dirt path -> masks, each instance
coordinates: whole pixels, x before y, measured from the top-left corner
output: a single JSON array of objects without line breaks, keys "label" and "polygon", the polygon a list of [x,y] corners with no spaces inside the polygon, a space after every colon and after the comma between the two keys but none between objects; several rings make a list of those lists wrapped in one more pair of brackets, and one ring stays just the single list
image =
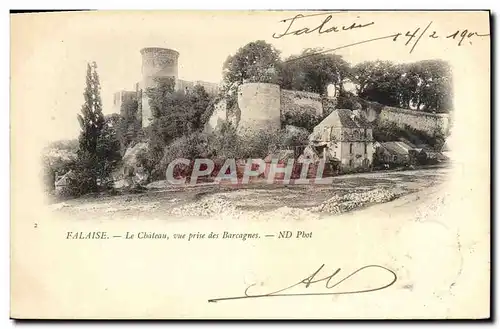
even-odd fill
[{"label": "dirt path", "polygon": [[[243,215],[257,218],[264,214],[266,217],[271,216],[303,217],[309,215],[315,217],[343,213],[390,201],[438,185],[446,180],[449,169],[437,168],[437,169],[367,173],[362,174],[334,177],[332,185],[279,185],[257,184],[239,187],[221,186],[207,186],[178,188],[174,190],[149,191],[141,194],[113,196],[97,198],[82,198],[54,204],[50,206],[57,213],[77,218],[119,219],[123,218],[140,219],[179,219],[185,216],[204,217],[239,217]],[[412,200],[411,197],[400,200]]]}]

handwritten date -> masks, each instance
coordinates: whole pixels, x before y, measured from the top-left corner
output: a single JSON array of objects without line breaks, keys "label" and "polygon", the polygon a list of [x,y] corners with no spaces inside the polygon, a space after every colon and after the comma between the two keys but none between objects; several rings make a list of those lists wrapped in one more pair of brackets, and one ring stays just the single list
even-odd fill
[{"label": "handwritten date", "polygon": [[[394,35],[393,41],[397,41],[401,37],[406,38],[406,45],[410,44],[413,39],[415,39],[410,52],[411,54],[423,36],[432,39],[439,39],[444,37],[438,34],[435,30],[431,32],[429,30],[433,22],[431,21],[420,33],[421,29],[420,26],[414,30],[409,30],[404,34],[400,32],[395,34]],[[458,40],[457,46],[461,46],[467,40],[472,46],[472,41],[474,37],[484,37],[490,34],[481,34],[477,32],[472,32],[467,29],[457,29],[454,33],[450,34],[444,36],[445,39],[449,39]]]},{"label": "handwritten date", "polygon": [[[370,39],[358,41],[320,52],[325,53],[366,43],[370,43],[387,39],[391,39],[395,42],[403,41],[405,46],[411,47],[409,53],[413,52],[417,46],[423,39],[440,40],[455,40],[457,46],[461,46],[467,43],[471,45],[475,39],[489,36],[489,34],[482,33],[465,28],[461,28],[454,31],[439,32],[431,28],[433,24],[432,20],[423,29],[423,25],[406,31],[395,32]],[[335,24],[333,17],[341,12],[328,13],[324,13],[305,15],[299,14],[293,17],[284,19],[280,22],[288,24],[285,31],[280,33],[273,33],[272,38],[279,39],[288,36],[300,36],[315,33],[320,35],[329,34],[333,32],[356,31],[364,30],[375,25],[375,22],[367,20],[360,22],[352,20],[345,24]],[[305,21],[310,21],[311,17],[315,23],[306,24]],[[317,21],[316,16],[322,16],[321,20]],[[360,20],[360,15],[355,18]],[[308,54],[307,57],[316,54]],[[295,60],[302,58],[302,57],[292,59]]]}]

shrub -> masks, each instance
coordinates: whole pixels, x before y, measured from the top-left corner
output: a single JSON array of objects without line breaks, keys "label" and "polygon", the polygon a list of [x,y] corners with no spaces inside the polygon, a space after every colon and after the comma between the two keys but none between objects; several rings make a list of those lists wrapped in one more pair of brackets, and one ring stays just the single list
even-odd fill
[{"label": "shrub", "polygon": [[290,125],[298,127],[304,128],[311,132],[317,124],[318,125],[322,121],[323,117],[309,112],[299,112],[293,113],[287,112],[284,116],[282,126]]}]

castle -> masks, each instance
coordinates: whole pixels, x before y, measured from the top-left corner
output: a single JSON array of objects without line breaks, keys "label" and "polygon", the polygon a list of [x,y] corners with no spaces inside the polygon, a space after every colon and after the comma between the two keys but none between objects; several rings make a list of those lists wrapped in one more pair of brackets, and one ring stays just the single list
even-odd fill
[{"label": "castle", "polygon": [[180,54],[176,50],[156,47],[141,49],[142,61],[142,77],[141,81],[135,84],[135,90],[131,91],[123,90],[114,93],[113,106],[114,112],[121,112],[121,105],[125,102],[132,100],[138,100],[138,119],[144,127],[148,126],[152,119],[152,115],[147,96],[145,92],[148,88],[154,87],[158,80],[166,78],[175,80],[175,91],[187,91],[198,85],[202,85],[209,95],[216,95],[219,87],[218,84],[204,81],[189,81],[178,79],[178,59]]},{"label": "castle", "polygon": [[[311,135],[312,143],[317,150],[321,149],[321,155],[336,160],[341,168],[371,167],[375,146],[371,128],[375,124],[381,127],[393,125],[403,129],[411,128],[424,132],[431,137],[440,134],[447,135],[451,122],[448,114],[436,114],[385,106],[377,103],[364,101],[362,106],[354,111],[338,108],[337,99],[330,94],[326,95],[302,91],[286,90],[275,84],[265,83],[242,83],[239,88],[233,103],[227,97],[219,98],[215,105],[214,110],[205,127],[205,131],[210,132],[216,130],[223,122],[230,121],[234,122],[240,133],[245,131],[272,130],[279,130],[287,119],[297,117],[307,113],[324,118]],[[203,86],[209,95],[216,96],[220,87],[214,83],[199,81],[187,81],[178,79],[178,64],[179,52],[171,49],[154,47],[142,49],[142,80],[137,83],[134,91],[119,91],[114,94],[114,109],[119,112],[123,103],[130,100],[138,100],[137,118],[145,128],[149,126],[153,117],[146,91],[154,86],[164,78],[174,79],[176,91],[188,91],[198,85]]]},{"label": "castle", "polygon": [[244,83],[239,86],[234,105],[229,108],[228,99],[222,99],[216,104],[212,115],[209,119],[205,128],[206,133],[217,130],[224,122],[229,121],[235,125],[240,133],[251,131],[257,132],[261,130],[271,131],[280,129],[287,118],[299,117],[305,113],[324,118],[314,129],[313,133],[309,136],[310,142],[311,158],[320,157],[330,160],[334,165],[334,170],[345,170],[369,169],[373,164],[373,156],[377,150],[376,142],[373,136],[373,127],[377,126],[382,129],[389,128],[394,125],[399,128],[405,130],[409,128],[423,132],[429,136],[447,135],[450,127],[449,114],[439,114],[396,108],[362,100],[358,109],[351,110],[338,107],[338,100],[334,97],[303,91],[286,90],[275,84],[263,83]]},{"label": "castle", "polygon": [[[294,116],[304,113],[313,114],[324,118],[334,111],[338,109],[336,97],[324,96],[316,93],[282,89],[277,84],[261,83],[245,83],[239,86],[236,101],[238,113],[236,123],[239,128],[280,129],[282,123],[287,116]],[[438,134],[447,135],[451,125],[449,114],[438,114],[392,107],[373,102],[362,100],[362,105],[359,114],[371,123],[376,121],[380,125],[385,126],[393,124],[403,129],[409,127],[426,133],[431,136]],[[227,101],[223,99],[216,104],[214,112],[210,118],[206,128],[209,132],[215,130],[223,122],[231,119],[229,112]]]}]

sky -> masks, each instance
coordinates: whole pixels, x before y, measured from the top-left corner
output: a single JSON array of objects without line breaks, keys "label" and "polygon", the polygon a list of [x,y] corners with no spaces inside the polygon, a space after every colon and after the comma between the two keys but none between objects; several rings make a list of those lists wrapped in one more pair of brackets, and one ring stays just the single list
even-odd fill
[{"label": "sky", "polygon": [[[457,59],[477,53],[469,51],[474,47],[484,47],[484,42],[478,38],[467,39],[458,47],[459,40],[443,37],[468,28],[467,22],[459,14],[414,12],[410,13],[364,12],[348,12],[332,13],[330,21],[325,24],[323,31],[336,25],[340,32],[287,35],[277,39],[272,37],[284,33],[292,20],[282,21],[294,17],[299,12],[275,11],[256,12],[166,11],[102,11],[89,13],[56,13],[21,15],[11,18],[12,47],[11,74],[13,105],[24,106],[36,111],[30,119],[33,125],[43,122],[50,128],[40,133],[40,138],[54,140],[78,137],[79,128],[76,117],[82,107],[85,82],[86,62],[96,61],[101,81],[104,114],[112,113],[113,93],[120,90],[132,90],[141,77],[141,60],[140,49],[147,47],[164,47],[179,51],[179,79],[220,82],[223,63],[227,57],[249,42],[257,40],[266,40],[282,52],[282,58],[300,52],[305,48],[335,48],[376,38],[402,33],[395,42],[390,38],[358,44],[334,51],[352,64],[376,59],[406,62],[439,58],[460,63]],[[315,15],[295,20],[292,24],[291,31],[306,27],[312,29],[320,25],[328,15]],[[484,24],[473,24],[476,32],[488,33],[487,19]],[[415,37],[406,45],[405,33],[410,30],[410,35],[417,30]],[[343,31],[342,26],[348,27],[354,24],[368,26]],[[425,32],[411,53],[410,48],[425,29]],[[428,36],[433,30],[441,38],[433,39]],[[317,12],[302,12],[304,16]]]}]

